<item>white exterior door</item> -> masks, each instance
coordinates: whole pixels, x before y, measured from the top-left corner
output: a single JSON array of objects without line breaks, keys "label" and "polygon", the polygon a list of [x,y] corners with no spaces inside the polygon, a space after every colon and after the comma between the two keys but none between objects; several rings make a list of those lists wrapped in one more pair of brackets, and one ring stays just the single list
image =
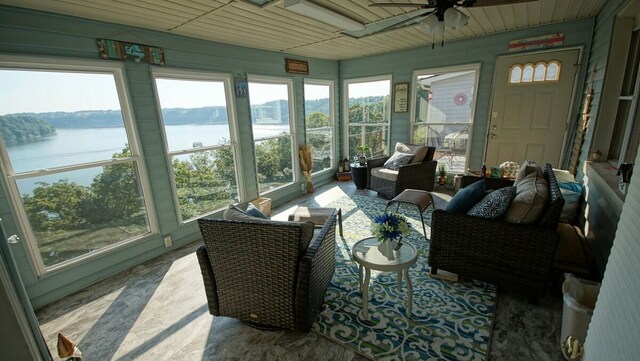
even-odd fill
[{"label": "white exterior door", "polygon": [[513,161],[520,163],[528,159],[534,160],[539,164],[549,163],[557,167],[560,161],[578,65],[580,49],[533,53],[497,58],[492,108],[487,141],[485,160],[488,166],[496,166],[505,161]]}]

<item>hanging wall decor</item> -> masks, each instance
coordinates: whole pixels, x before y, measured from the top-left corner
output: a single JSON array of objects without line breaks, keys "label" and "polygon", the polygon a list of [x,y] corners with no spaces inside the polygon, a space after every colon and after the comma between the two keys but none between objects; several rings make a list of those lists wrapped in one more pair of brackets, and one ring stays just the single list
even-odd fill
[{"label": "hanging wall decor", "polygon": [[[594,95],[593,85],[595,78],[597,64],[595,64],[591,72],[591,77],[587,86],[584,97],[581,118],[577,125],[577,127],[573,141],[573,146],[571,150],[571,155],[569,161],[569,165],[568,170],[575,176],[577,173],[580,161],[582,148],[584,143],[586,133],[588,129],[589,123],[591,116],[591,108]],[[596,161],[600,159],[592,159]]]},{"label": "hanging wall decor", "polygon": [[163,48],[154,47],[146,45],[136,44],[106,39],[98,39],[97,43],[100,57],[104,59],[119,59],[124,60],[129,59],[133,60],[137,63],[143,62],[155,65],[165,65],[164,52]]},{"label": "hanging wall decor", "polygon": [[309,65],[307,61],[293,59],[285,58],[285,69],[287,73],[299,74],[304,75],[309,75]]}]

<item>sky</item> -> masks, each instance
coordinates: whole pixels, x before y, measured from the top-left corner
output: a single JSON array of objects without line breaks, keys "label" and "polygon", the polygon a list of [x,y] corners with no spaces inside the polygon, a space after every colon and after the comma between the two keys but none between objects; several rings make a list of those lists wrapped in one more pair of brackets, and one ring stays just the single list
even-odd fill
[{"label": "sky", "polygon": [[[86,110],[119,110],[120,107],[112,74],[94,74],[63,72],[7,70],[0,70],[0,115],[29,112],[35,113],[60,111],[67,112]],[[223,83],[207,81],[186,81],[171,79],[158,79],[157,86],[162,108],[188,108],[225,105]],[[286,86],[279,84],[249,83],[249,98],[252,104],[263,104],[269,101],[287,98]],[[349,98],[355,98],[367,96],[390,95],[390,80],[349,84]],[[325,85],[305,85],[305,98],[311,100],[327,98],[329,93]]]}]

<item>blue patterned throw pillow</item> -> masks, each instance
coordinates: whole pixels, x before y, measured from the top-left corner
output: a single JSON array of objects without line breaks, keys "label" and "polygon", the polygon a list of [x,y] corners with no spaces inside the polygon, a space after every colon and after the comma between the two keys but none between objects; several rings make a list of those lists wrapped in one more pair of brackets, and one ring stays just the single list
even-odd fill
[{"label": "blue patterned throw pillow", "polygon": [[268,221],[269,217],[267,216],[261,211],[251,203],[248,203],[247,208],[245,212],[247,214],[257,218],[267,219]]},{"label": "blue patterned throw pillow", "polygon": [[502,217],[506,212],[511,202],[516,195],[516,187],[511,186],[499,189],[492,192],[487,195],[479,202],[473,206],[467,214],[473,216],[496,219]]},{"label": "blue patterned throw pillow", "polygon": [[484,195],[486,187],[486,184],[484,180],[480,180],[469,185],[459,190],[450,201],[445,210],[454,213],[466,214]]},{"label": "blue patterned throw pillow", "polygon": [[400,167],[409,163],[413,157],[413,154],[399,152],[397,151],[384,163],[383,167],[392,170],[399,170]]}]

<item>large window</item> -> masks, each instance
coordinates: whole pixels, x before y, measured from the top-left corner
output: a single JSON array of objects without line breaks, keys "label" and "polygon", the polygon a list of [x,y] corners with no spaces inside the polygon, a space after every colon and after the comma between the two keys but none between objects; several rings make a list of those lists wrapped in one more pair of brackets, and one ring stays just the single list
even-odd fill
[{"label": "large window", "polygon": [[333,93],[333,81],[328,81],[306,80],[304,86],[305,114],[306,144],[312,145],[313,164],[312,173],[316,173],[325,170],[331,169],[334,163],[335,152],[334,149],[334,117],[333,106],[334,102]]},{"label": "large window", "polygon": [[293,103],[292,90],[292,83],[290,79],[260,77],[250,77],[248,82],[253,136],[255,144],[258,190],[262,194],[293,183],[297,180],[297,157],[294,157],[294,150],[295,142],[293,130],[293,117],[291,113]]},{"label": "large window", "polygon": [[188,222],[196,218],[222,208],[230,203],[240,201],[239,193],[236,162],[235,129],[231,110],[231,81],[229,76],[183,72],[161,69],[154,71],[156,89],[161,111],[167,150],[173,175],[174,194],[179,208],[179,215],[183,222]]},{"label": "large window", "polygon": [[455,172],[464,172],[466,167],[468,144],[473,117],[479,67],[473,66],[444,68],[414,72],[415,100],[415,106],[413,110],[411,139],[413,144],[425,144],[436,147],[435,159],[442,163],[446,163],[449,170]]},{"label": "large window", "polygon": [[638,75],[640,64],[640,29],[632,32],[620,95],[618,97],[618,102],[615,117],[615,124],[612,135],[607,159],[616,166],[623,163],[634,163],[636,156],[640,138],[640,122],[637,118],[640,116],[638,104],[640,92],[640,78]]},{"label": "large window", "polygon": [[11,57],[1,57],[0,62],[0,124],[2,162],[12,201],[24,232],[35,265],[39,275],[125,242],[136,240],[155,231],[154,218],[150,212],[146,180],[128,105],[121,68],[103,63],[70,61],[63,64],[24,61]]},{"label": "large window", "polygon": [[362,79],[354,79],[345,81],[345,102],[347,106],[345,111],[346,131],[346,149],[348,156],[352,159],[359,154],[358,146],[368,146],[370,153],[365,156],[377,156],[388,154],[389,131],[390,125],[390,102],[391,80],[390,76]]}]

